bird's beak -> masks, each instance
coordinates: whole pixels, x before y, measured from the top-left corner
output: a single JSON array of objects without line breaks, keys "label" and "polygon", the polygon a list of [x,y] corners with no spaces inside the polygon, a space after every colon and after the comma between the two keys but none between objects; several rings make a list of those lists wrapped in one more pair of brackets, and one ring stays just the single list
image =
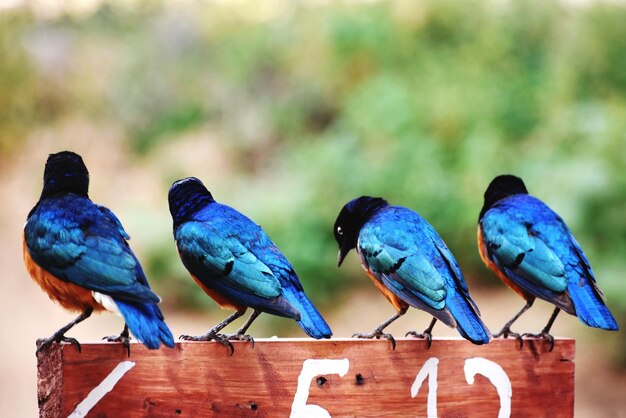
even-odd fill
[{"label": "bird's beak", "polygon": [[338,254],[337,265],[339,267],[340,267],[345,257],[349,251],[346,251],[342,248],[341,247]]}]

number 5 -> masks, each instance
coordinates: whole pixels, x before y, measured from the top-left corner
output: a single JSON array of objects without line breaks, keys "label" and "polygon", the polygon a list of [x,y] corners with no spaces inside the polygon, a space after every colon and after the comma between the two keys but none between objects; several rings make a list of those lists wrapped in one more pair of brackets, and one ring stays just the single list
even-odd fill
[{"label": "number 5", "polygon": [[349,359],[334,360],[328,359],[309,359],[304,361],[302,369],[298,379],[298,383],[291,410],[290,418],[331,418],[331,415],[324,409],[317,405],[306,405],[309,394],[310,383],[313,378],[319,375],[330,374],[338,374],[341,378],[348,372],[349,366]]}]

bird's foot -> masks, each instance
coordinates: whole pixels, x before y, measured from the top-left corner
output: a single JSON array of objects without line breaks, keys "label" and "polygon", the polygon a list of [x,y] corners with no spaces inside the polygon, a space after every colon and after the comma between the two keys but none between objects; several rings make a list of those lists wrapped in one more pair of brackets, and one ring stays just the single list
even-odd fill
[{"label": "bird's foot", "polygon": [[412,336],[416,338],[425,339],[427,340],[427,348],[430,349],[432,342],[432,334],[430,331],[426,330],[422,333],[419,333],[415,331],[410,331],[405,334],[405,336]]},{"label": "bird's foot", "polygon": [[36,352],[37,354],[46,350],[54,343],[66,342],[74,345],[79,353],[81,352],[81,346],[79,342],[75,339],[70,337],[67,337],[62,334],[56,333],[49,338],[37,340],[37,348]]},{"label": "bird's foot", "polygon": [[504,327],[501,331],[493,335],[493,339],[498,338],[502,337],[502,338],[506,339],[510,336],[514,338],[518,341],[520,351],[523,347],[523,336],[526,336],[526,334],[522,335],[518,333],[512,332],[509,327]]},{"label": "bird's foot", "polygon": [[234,347],[229,340],[229,336],[227,335],[209,331],[208,333],[199,336],[181,335],[179,339],[187,341],[214,341],[218,342],[226,347],[230,349],[230,355],[233,355],[234,351]]},{"label": "bird's foot", "polygon": [[110,342],[117,343],[121,343],[126,349],[128,357],[130,357],[130,344],[131,338],[129,334],[122,332],[120,335],[116,336],[117,335],[106,336],[101,339]]},{"label": "bird's foot", "polygon": [[525,337],[536,338],[540,338],[546,340],[550,343],[550,347],[549,351],[551,352],[553,350],[554,346],[554,337],[546,331],[542,331],[542,332],[536,334],[532,333],[525,333],[521,336]]},{"label": "bird's foot", "polygon": [[396,342],[394,338],[391,334],[387,333],[383,333],[382,331],[376,330],[374,332],[370,333],[356,333],[352,335],[352,338],[369,339],[377,339],[384,338],[390,341],[392,345],[392,349],[395,350],[396,346]]},{"label": "bird's foot", "polygon": [[236,333],[234,334],[226,334],[225,337],[230,341],[243,341],[251,343],[253,349],[255,344],[254,338],[250,335],[245,334],[241,333]]}]

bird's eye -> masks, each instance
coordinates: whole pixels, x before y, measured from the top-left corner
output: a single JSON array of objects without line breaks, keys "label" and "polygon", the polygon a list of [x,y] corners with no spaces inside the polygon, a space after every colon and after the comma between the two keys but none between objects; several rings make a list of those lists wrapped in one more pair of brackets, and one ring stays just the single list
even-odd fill
[{"label": "bird's eye", "polygon": [[336,230],[338,235],[341,235],[339,236],[343,235],[343,231],[341,227],[339,225]]}]

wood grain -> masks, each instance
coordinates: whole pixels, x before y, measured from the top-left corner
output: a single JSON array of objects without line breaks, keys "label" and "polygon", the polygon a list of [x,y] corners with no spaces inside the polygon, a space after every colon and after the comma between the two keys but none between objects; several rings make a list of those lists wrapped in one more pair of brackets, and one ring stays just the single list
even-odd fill
[{"label": "wood grain", "polygon": [[423,417],[427,415],[428,378],[422,385],[417,398],[411,398],[411,387],[417,374],[428,359],[434,357],[439,360],[438,369],[437,409],[439,417],[497,417],[501,405],[496,389],[483,375],[478,375],[472,386],[465,381],[464,366],[466,359],[480,357],[500,364],[512,384],[511,417],[572,417],[574,405],[574,365],[575,341],[557,338],[553,351],[549,353],[547,342],[527,339],[521,351],[514,340],[495,340],[484,346],[476,346],[462,339],[435,339],[429,351],[424,340],[397,339],[396,351],[387,340],[336,339],[321,341],[306,339],[258,339],[254,347],[246,342],[233,342],[236,351],[231,357],[225,346],[212,342],[179,342],[174,349],[148,350],[140,344],[132,344],[130,358],[121,345],[112,343],[83,343],[81,354],[73,346],[55,344],[38,357],[40,415],[46,417],[67,417],[86,396],[122,361],[131,360],[136,364],[88,414],[93,417],[289,417],[303,362],[308,359],[349,359],[349,371],[345,376],[327,375],[312,379],[308,401],[327,410],[332,417]]}]

